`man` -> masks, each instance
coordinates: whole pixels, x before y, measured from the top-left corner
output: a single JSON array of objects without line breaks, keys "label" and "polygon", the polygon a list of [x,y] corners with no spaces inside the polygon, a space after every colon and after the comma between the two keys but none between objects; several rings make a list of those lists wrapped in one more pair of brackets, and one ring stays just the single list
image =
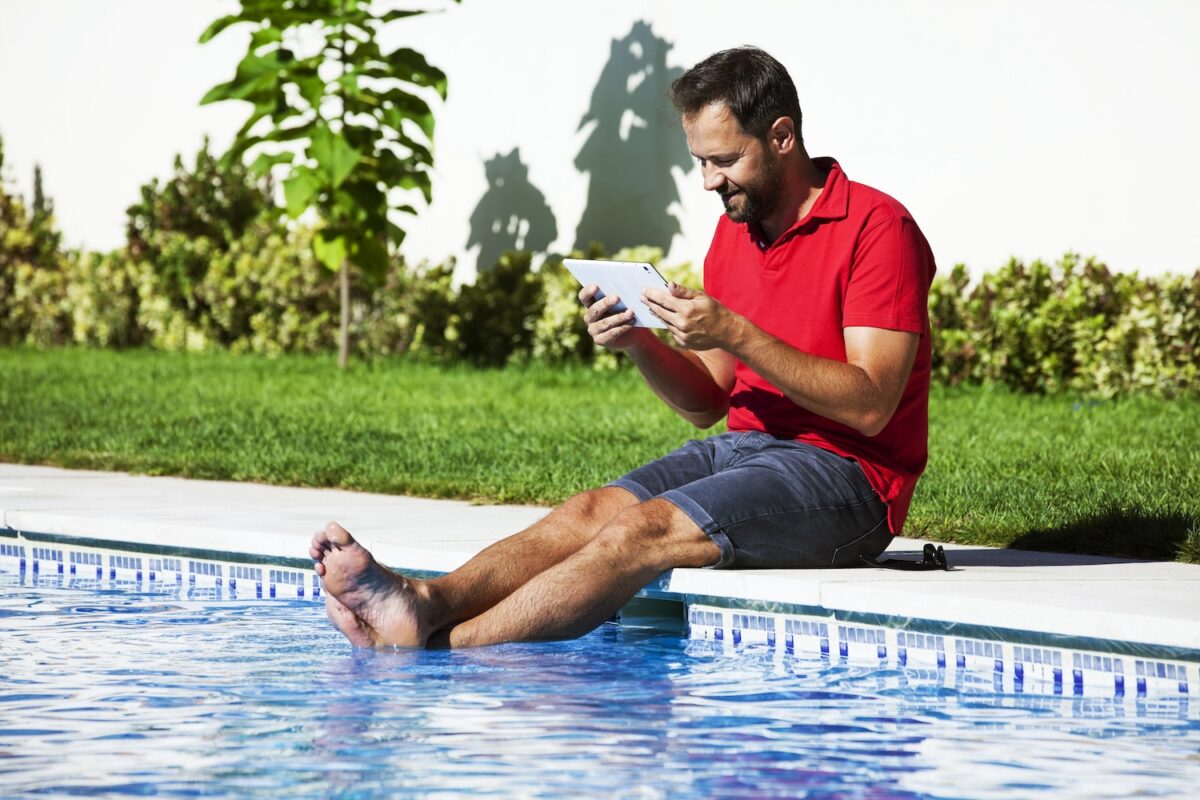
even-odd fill
[{"label": "man", "polygon": [[644,294],[650,308],[667,323],[676,348],[631,325],[631,312],[612,313],[617,296],[595,301],[596,286],[581,290],[589,332],[598,344],[627,353],[654,392],[679,414],[703,429],[728,416],[728,432],[684,447],[604,487],[575,496],[524,531],[487,548],[458,570],[430,581],[408,580],[382,567],[335,522],[315,536],[310,552],[325,583],[329,616],[356,646],[458,647],[579,636],[606,620],[659,573],[675,567],[843,567],[880,554],[900,528],[926,458],[929,345],[926,303],[934,266],[929,247],[908,212],[889,196],[848,180],[835,161],[808,157],[800,133],[801,113],[793,83],[782,65],[759,49],[742,48],[714,54],[678,79],[670,91],[707,190],[718,192],[726,208],[705,261],[704,292],[677,286]]}]

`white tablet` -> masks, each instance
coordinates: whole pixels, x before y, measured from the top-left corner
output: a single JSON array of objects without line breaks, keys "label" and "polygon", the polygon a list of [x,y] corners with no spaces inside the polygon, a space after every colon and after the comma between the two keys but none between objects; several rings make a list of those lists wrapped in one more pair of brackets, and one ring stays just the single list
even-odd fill
[{"label": "white tablet", "polygon": [[650,263],[601,260],[589,260],[565,258],[563,264],[579,282],[581,286],[594,284],[600,287],[596,296],[597,300],[609,295],[615,295],[620,298],[614,309],[618,312],[629,308],[634,311],[634,325],[642,327],[666,328],[665,323],[652,314],[641,298],[643,288],[667,288],[668,283]]}]

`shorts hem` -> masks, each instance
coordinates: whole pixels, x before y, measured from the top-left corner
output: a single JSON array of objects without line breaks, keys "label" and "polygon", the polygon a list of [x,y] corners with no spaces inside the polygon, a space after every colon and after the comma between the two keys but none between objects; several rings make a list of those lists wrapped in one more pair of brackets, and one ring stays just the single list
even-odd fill
[{"label": "shorts hem", "polygon": [[606,487],[612,487],[624,489],[632,494],[641,502],[646,502],[656,496],[641,484],[626,477],[623,477],[606,484]]},{"label": "shorts hem", "polygon": [[659,498],[670,502],[686,514],[719,547],[720,557],[716,563],[704,568],[708,569],[720,569],[728,567],[734,563],[736,555],[732,542],[708,512],[694,500],[685,493],[673,489],[661,494]]}]

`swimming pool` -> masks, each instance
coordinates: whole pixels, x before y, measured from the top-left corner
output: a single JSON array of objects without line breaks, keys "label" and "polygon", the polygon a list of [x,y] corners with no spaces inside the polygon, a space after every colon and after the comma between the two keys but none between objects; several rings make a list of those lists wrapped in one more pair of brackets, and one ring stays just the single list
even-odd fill
[{"label": "swimming pool", "polygon": [[609,624],[576,642],[504,646],[469,652],[354,652],[324,620],[320,604],[288,581],[289,599],[268,600],[270,592],[243,578],[238,588],[190,577],[151,582],[123,562],[33,572],[0,559],[0,794],[316,797],[468,796],[759,797],[1071,797],[1186,796],[1193,793],[1200,766],[1200,704],[1181,692],[1076,692],[1050,680],[1017,688],[991,671],[941,667],[842,656],[837,634],[828,654],[790,653],[751,634],[719,637],[698,616],[700,639]]}]

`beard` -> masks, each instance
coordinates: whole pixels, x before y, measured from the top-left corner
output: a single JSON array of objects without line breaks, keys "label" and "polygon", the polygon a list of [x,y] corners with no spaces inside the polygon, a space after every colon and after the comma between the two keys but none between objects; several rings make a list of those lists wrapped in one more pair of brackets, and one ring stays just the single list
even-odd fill
[{"label": "beard", "polygon": [[745,184],[738,187],[734,194],[722,197],[727,216],[735,223],[759,223],[776,210],[781,199],[781,192],[783,181],[783,172],[781,164],[777,159],[769,158],[765,163],[761,173]]}]

